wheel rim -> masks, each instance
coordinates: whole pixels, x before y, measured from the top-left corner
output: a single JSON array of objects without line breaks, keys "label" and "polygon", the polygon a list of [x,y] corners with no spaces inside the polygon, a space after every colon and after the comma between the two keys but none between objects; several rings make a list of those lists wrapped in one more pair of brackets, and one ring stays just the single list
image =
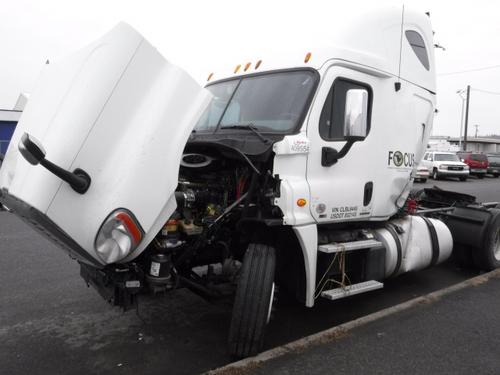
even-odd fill
[{"label": "wheel rim", "polygon": [[496,233],[493,246],[494,248],[494,256],[496,260],[500,261],[500,228],[499,228]]},{"label": "wheel rim", "polygon": [[273,303],[275,290],[275,284],[273,281],[270,295],[270,299],[269,304],[267,317],[266,322],[266,324],[269,323],[270,319],[271,319],[271,315]]}]

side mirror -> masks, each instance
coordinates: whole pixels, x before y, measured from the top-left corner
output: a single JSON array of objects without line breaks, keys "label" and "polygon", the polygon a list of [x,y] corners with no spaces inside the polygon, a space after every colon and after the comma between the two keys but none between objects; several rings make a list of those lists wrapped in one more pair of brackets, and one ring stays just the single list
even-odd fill
[{"label": "side mirror", "polygon": [[18,148],[23,157],[32,165],[38,165],[41,161],[45,159],[46,152],[36,139],[32,138],[26,133],[24,133],[19,143]]},{"label": "side mirror", "polygon": [[366,138],[368,131],[368,99],[369,95],[367,90],[363,89],[349,89],[346,94],[345,114],[344,121],[344,135],[347,141],[357,141]]},{"label": "side mirror", "polygon": [[90,186],[91,182],[90,176],[84,171],[78,168],[71,172],[64,169],[56,165],[45,158],[46,153],[38,140],[26,133],[24,133],[19,143],[18,148],[22,156],[31,164],[35,166],[39,164],[58,177],[69,184],[71,188],[80,194],[84,194]]}]

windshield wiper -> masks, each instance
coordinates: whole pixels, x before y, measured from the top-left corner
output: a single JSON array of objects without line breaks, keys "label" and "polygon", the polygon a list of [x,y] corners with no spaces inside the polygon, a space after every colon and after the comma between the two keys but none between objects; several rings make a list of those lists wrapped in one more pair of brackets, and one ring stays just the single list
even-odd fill
[{"label": "windshield wiper", "polygon": [[220,129],[240,129],[249,130],[253,132],[263,143],[268,144],[272,141],[271,140],[263,136],[262,134],[254,124],[250,123],[248,124],[235,124],[223,126],[220,127]]}]

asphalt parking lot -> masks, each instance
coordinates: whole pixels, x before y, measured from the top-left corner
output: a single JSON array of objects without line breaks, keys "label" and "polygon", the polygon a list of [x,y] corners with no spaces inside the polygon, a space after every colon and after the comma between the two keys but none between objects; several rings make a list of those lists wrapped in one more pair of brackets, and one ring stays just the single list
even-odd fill
[{"label": "asphalt parking lot", "polygon": [[[59,250],[11,214],[2,211],[0,215],[0,361],[1,374],[187,374],[200,373],[231,362],[226,352],[226,337],[231,307],[229,301],[209,302],[186,290],[180,290],[164,296],[142,298],[138,311],[121,312],[108,306],[94,290],[87,288],[79,275],[78,265]],[[458,269],[452,261],[438,267],[417,273],[411,273],[385,283],[385,289],[334,302],[321,300],[313,310],[297,305],[283,306],[277,310],[270,327],[266,348],[270,348],[342,323],[474,276],[471,271]],[[472,178],[465,182],[449,180],[437,181],[430,180],[424,184],[415,184],[416,188],[436,185],[442,188],[477,195],[480,201],[500,201],[500,179],[487,178],[481,181]]]}]

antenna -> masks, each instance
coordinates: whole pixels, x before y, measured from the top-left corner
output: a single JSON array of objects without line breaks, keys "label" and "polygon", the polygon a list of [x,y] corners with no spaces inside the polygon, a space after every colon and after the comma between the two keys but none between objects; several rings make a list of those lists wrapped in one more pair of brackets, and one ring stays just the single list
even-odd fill
[{"label": "antenna", "polygon": [[404,3],[402,6],[401,24],[400,35],[400,46],[398,74],[398,80],[395,84],[395,91],[397,92],[400,90],[401,86],[400,78],[401,72],[402,52],[403,37],[404,25]]}]

